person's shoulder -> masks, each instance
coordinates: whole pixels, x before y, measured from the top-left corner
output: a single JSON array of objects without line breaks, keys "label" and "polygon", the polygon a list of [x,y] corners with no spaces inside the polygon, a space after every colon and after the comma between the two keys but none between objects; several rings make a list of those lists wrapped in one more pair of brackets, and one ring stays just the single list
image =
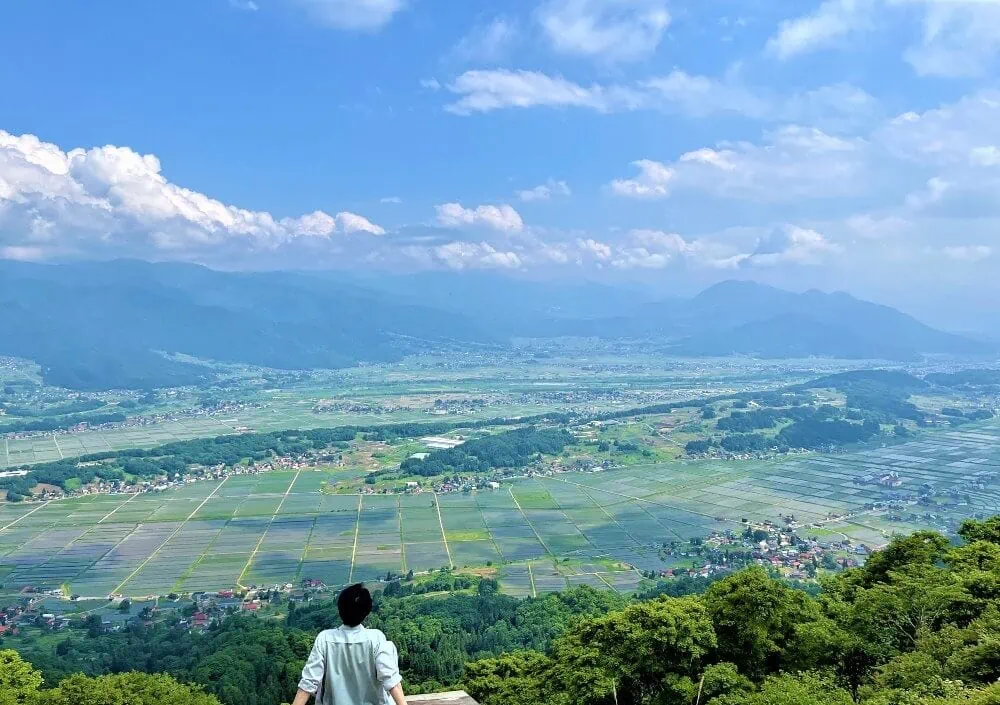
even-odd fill
[{"label": "person's shoulder", "polygon": [[366,633],[369,639],[374,642],[381,642],[388,641],[387,637],[381,630],[369,628],[365,627]]}]

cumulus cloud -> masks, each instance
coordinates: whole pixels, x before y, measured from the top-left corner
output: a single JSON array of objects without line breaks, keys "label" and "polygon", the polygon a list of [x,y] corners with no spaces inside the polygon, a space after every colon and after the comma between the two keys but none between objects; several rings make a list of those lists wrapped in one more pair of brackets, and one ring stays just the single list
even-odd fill
[{"label": "cumulus cloud", "polygon": [[[762,144],[744,142],[720,144],[713,148],[702,148],[685,153],[674,163],[660,166],[662,174],[669,174],[674,188],[691,188],[706,191],[721,197],[770,202],[793,200],[806,196],[830,198],[858,192],[863,187],[862,180],[869,162],[864,140],[842,138],[830,135],[816,128],[789,126],[770,133]],[[665,187],[660,195],[666,195]]]},{"label": "cumulus cloud", "polygon": [[455,228],[466,226],[482,226],[503,232],[520,232],[525,228],[522,218],[514,208],[506,204],[500,206],[488,205],[481,205],[473,209],[464,207],[458,203],[447,203],[436,206],[438,224],[444,227]]},{"label": "cumulus cloud", "polygon": [[347,212],[337,213],[336,220],[340,230],[346,233],[354,233],[361,232],[379,236],[387,234],[385,230],[362,216]]},{"label": "cumulus cloud", "polygon": [[585,239],[578,239],[576,244],[580,251],[601,262],[610,260],[612,256],[612,248],[606,244],[595,240],[591,238]]},{"label": "cumulus cloud", "polygon": [[380,204],[397,205],[403,202],[402,198],[395,196],[388,196],[380,199]]},{"label": "cumulus cloud", "polygon": [[570,188],[566,182],[549,179],[546,183],[530,189],[519,191],[518,196],[523,202],[542,201],[546,201],[550,200],[555,196],[570,196],[572,192]]},{"label": "cumulus cloud", "polygon": [[406,6],[408,0],[289,0],[304,8],[316,21],[334,28],[351,30],[374,31],[382,28],[400,11]]},{"label": "cumulus cloud", "polygon": [[510,251],[502,251],[487,243],[452,242],[434,248],[433,253],[434,257],[448,267],[457,270],[481,268],[516,269],[521,267],[521,259],[517,253]]},{"label": "cumulus cloud", "polygon": [[647,159],[642,159],[631,163],[639,170],[639,174],[633,179],[617,179],[611,182],[610,189],[615,194],[626,197],[640,199],[657,199],[666,197],[669,193],[669,185],[675,174],[673,170],[662,163]]},{"label": "cumulus cloud", "polygon": [[326,241],[336,233],[384,234],[386,230],[359,215],[343,211],[332,216],[321,211],[298,217],[275,219],[270,213],[239,208],[170,182],[162,173],[159,159],[153,155],[142,155],[127,147],[109,146],[65,151],[32,135],[14,135],[0,130],[0,244],[9,256],[38,258],[103,252],[110,255],[163,256],[236,247],[254,251],[271,250],[300,240]]},{"label": "cumulus cloud", "polygon": [[831,242],[822,234],[814,230],[791,225],[786,225],[761,238],[752,254],[741,259],[741,266],[770,267],[782,264],[815,265],[822,263],[827,256],[841,252],[843,248]]},{"label": "cumulus cloud", "polygon": [[671,20],[665,0],[547,0],[538,9],[536,17],[552,47],[560,53],[591,57],[613,62],[633,61],[647,57],[657,49]]}]

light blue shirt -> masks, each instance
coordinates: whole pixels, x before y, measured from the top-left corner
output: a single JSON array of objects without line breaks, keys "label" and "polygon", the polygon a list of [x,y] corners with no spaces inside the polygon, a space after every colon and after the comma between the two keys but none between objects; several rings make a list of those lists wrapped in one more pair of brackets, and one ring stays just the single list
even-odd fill
[{"label": "light blue shirt", "polygon": [[344,626],[319,633],[302,673],[299,689],[314,694],[318,705],[391,705],[392,700],[387,692],[401,682],[396,646],[380,631],[362,626],[353,627]]}]

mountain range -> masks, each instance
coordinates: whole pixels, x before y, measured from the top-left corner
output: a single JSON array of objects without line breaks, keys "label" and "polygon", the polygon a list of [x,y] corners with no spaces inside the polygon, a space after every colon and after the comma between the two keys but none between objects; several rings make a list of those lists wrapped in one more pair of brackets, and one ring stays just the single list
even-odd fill
[{"label": "mountain range", "polygon": [[907,360],[929,353],[975,355],[996,352],[991,344],[936,330],[899,311],[840,293],[795,293],[745,281],[724,281],[689,299],[651,300],[642,292],[587,283],[574,285],[531,282],[478,273],[367,277],[281,272],[257,273],[221,272],[194,265],[121,261],[47,265],[1,261],[0,266],[0,353],[37,361],[48,383],[79,389],[164,386],[202,382],[211,377],[211,369],[173,355],[286,369],[332,368],[397,360],[412,352],[448,345],[502,345],[512,337],[577,336],[657,340],[668,353],[690,356],[744,354],[775,358],[815,356]]}]

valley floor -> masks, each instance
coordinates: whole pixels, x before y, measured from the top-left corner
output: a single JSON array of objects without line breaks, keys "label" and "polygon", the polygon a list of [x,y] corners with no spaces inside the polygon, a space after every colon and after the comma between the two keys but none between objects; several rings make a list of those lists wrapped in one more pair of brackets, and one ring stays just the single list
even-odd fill
[{"label": "valley floor", "polygon": [[[320,580],[329,585],[378,580],[388,573],[425,572],[445,567],[496,570],[504,592],[528,596],[581,584],[631,591],[639,584],[642,572],[667,568],[660,547],[725,530],[742,531],[742,520],[779,522],[781,516],[793,516],[803,535],[847,539],[872,547],[884,544],[890,535],[922,528],[952,529],[963,516],[1000,513],[1000,487],[983,479],[1000,470],[1000,422],[970,428],[931,432],[905,444],[851,454],[798,456],[775,461],[679,461],[594,473],[564,473],[515,481],[496,490],[471,493],[342,496],[319,491],[336,471],[275,472],[199,482],[161,493],[87,496],[41,503],[0,505],[0,592],[15,593],[26,586],[94,598],[114,593],[142,596]],[[935,504],[919,506],[904,501],[922,486],[934,488]],[[894,488],[861,479],[896,472],[903,484]]]}]

